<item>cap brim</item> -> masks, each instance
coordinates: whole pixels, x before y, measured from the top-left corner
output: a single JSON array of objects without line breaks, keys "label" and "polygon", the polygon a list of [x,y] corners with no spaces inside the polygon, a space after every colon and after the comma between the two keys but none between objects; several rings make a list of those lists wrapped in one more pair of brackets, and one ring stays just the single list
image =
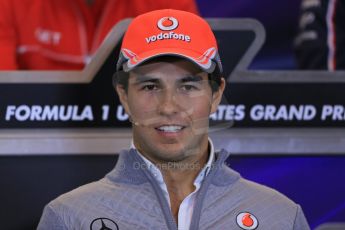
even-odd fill
[{"label": "cap brim", "polygon": [[208,73],[211,73],[215,70],[216,64],[213,60],[216,55],[218,55],[215,48],[210,49],[203,54],[189,50],[178,48],[166,48],[162,49],[157,49],[145,52],[133,57],[129,59],[124,59],[126,60],[123,64],[123,69],[125,72],[129,72],[139,65],[149,60],[163,56],[175,56],[179,57],[184,58],[192,62],[198,66],[204,71]]}]

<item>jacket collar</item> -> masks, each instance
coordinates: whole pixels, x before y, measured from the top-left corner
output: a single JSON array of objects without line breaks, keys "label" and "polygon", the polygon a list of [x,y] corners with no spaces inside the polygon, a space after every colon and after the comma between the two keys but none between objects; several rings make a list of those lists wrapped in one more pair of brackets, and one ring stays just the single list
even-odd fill
[{"label": "jacket collar", "polygon": [[[199,188],[201,184],[204,179],[209,173],[212,167],[215,157],[214,146],[212,141],[209,137],[208,139],[209,151],[209,156],[207,161],[198,174],[194,181],[194,186]],[[165,189],[166,189],[165,183],[161,172],[157,166],[155,165],[150,161],[143,155],[140,152],[135,146],[133,140],[131,144],[131,148],[135,149],[137,154],[143,159],[146,164],[147,168],[155,178],[160,185],[161,186]]]},{"label": "jacket collar", "polygon": [[[109,180],[116,183],[135,184],[142,184],[146,182],[149,182],[149,178],[145,175],[144,170],[148,170],[146,164],[143,160],[138,154],[134,148],[129,150],[124,150],[120,152],[118,160],[115,168],[110,172],[106,176]],[[240,175],[236,172],[228,167],[224,162],[228,158],[230,154],[224,150],[215,153],[216,158],[212,166],[209,176],[213,177],[211,183],[217,186],[225,186],[235,182],[240,178]],[[214,171],[212,174],[211,172]]]}]

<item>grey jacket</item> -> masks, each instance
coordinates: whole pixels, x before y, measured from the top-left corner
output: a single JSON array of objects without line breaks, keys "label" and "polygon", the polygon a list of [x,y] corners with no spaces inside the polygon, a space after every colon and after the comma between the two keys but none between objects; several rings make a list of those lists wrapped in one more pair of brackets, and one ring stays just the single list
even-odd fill
[{"label": "grey jacket", "polygon": [[[74,229],[78,230],[83,229],[99,230],[104,229],[122,230],[147,229],[157,230],[165,229],[176,230],[177,226],[172,215],[168,204],[158,184],[147,168],[143,167],[145,164],[135,150],[121,152],[116,167],[101,180],[82,186],[72,191],[62,195],[48,204],[45,208],[37,230]],[[236,172],[229,168],[224,162],[229,154],[223,150],[216,154],[216,159],[210,172],[204,180],[196,198],[190,229],[194,230],[215,229],[228,229],[297,230],[310,230],[300,206],[296,204],[277,191],[244,179]],[[243,212],[247,212],[256,218],[258,226],[243,228],[239,226]]]}]

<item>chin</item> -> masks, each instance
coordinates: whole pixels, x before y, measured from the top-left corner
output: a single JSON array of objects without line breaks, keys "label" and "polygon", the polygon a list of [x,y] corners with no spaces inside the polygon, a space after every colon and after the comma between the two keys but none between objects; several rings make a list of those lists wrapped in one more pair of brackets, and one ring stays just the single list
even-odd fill
[{"label": "chin", "polygon": [[173,162],[179,162],[184,160],[188,158],[192,155],[197,153],[199,151],[195,151],[195,149],[189,149],[178,147],[180,148],[172,148],[164,147],[155,149],[153,156],[154,155],[157,159],[159,159],[160,161]]}]

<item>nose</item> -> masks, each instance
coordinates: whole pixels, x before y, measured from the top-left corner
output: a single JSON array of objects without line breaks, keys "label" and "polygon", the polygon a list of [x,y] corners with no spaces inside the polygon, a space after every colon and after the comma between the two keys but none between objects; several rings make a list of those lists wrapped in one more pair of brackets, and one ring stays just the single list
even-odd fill
[{"label": "nose", "polygon": [[158,111],[160,115],[171,116],[175,114],[177,114],[180,109],[179,103],[177,100],[176,92],[174,92],[174,90],[169,89],[165,89],[160,96],[159,100]]}]

